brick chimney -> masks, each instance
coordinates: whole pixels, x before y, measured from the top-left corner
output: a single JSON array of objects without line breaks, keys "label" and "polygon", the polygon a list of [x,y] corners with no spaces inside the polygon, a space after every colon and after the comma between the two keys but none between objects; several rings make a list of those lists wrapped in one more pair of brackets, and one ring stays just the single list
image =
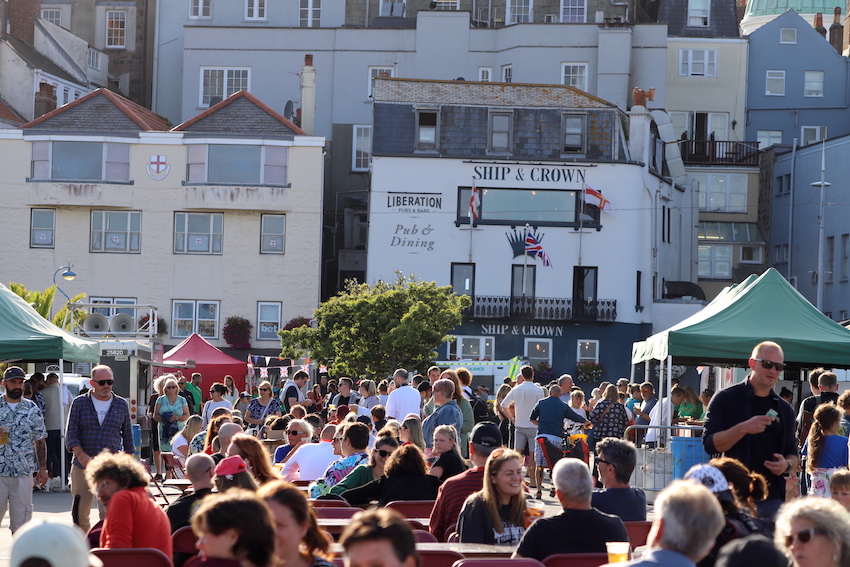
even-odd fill
[{"label": "brick chimney", "polygon": [[57,105],[57,99],[54,86],[43,82],[39,84],[39,91],[35,93],[35,103],[33,120],[56,109]]},{"label": "brick chimney", "polygon": [[829,42],[838,53],[842,55],[844,44],[844,27],[841,22],[841,7],[834,7],[834,20],[829,29]]},{"label": "brick chimney", "polygon": [[313,135],[315,126],[316,88],[316,70],[313,66],[313,55],[308,53],[305,57],[305,62],[301,72],[301,122],[300,127],[309,135]]},{"label": "brick chimney", "polygon": [[819,12],[815,14],[815,21],[814,26],[816,30],[820,35],[826,39],[827,31],[823,24],[823,14]]},{"label": "brick chimney", "polygon": [[40,0],[6,0],[6,12],[0,22],[3,32],[6,28],[5,23],[8,22],[9,26],[9,35],[27,42],[32,46],[34,43],[34,24],[40,15]]}]

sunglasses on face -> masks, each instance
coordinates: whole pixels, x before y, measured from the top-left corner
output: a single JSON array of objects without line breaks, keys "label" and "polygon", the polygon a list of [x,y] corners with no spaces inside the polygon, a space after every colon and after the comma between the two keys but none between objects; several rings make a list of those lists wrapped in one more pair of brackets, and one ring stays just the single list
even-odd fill
[{"label": "sunglasses on face", "polygon": [[271,391],[267,388],[259,388],[259,391]]},{"label": "sunglasses on face", "polygon": [[178,387],[176,386],[167,386],[165,389],[168,390],[175,389]]},{"label": "sunglasses on face", "polygon": [[391,455],[393,451],[389,451],[381,449],[379,449],[378,452],[379,456],[385,458]]},{"label": "sunglasses on face", "polygon": [[335,437],[334,436],[333,441],[338,442],[342,442],[344,439],[344,437]]},{"label": "sunglasses on face", "polygon": [[114,379],[107,379],[103,380],[95,380],[94,382],[100,386],[109,385],[113,385],[114,383]]},{"label": "sunglasses on face", "polygon": [[785,542],[787,548],[794,544],[795,539],[802,544],[806,544],[810,542],[815,535],[827,535],[827,532],[818,528],[808,528],[803,530],[802,530],[795,535],[789,535],[785,537]]},{"label": "sunglasses on face", "polygon": [[769,370],[775,367],[779,372],[784,371],[786,367],[786,363],[779,363],[768,360],[760,359],[753,359],[761,363],[762,367],[767,370]]},{"label": "sunglasses on face", "polygon": [[295,430],[290,430],[286,432],[289,435],[300,435],[302,432]]}]

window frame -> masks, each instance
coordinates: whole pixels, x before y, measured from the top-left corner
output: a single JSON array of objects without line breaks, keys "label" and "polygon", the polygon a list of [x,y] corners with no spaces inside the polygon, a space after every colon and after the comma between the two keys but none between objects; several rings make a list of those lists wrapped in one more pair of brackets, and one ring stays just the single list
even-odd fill
[{"label": "window frame", "polygon": [[[210,101],[213,97],[220,96],[223,100],[234,94],[240,90],[251,91],[252,67],[224,67],[202,66],[199,69],[199,104],[198,108],[206,108],[210,106]],[[209,92],[205,92],[205,73],[213,71],[222,71],[221,84],[221,94]],[[228,76],[236,72],[242,73],[246,71],[246,76],[242,77]],[[234,88],[237,83],[245,88]],[[212,89],[212,78],[209,82]]]},{"label": "window frame", "polygon": [[[513,139],[514,113],[511,111],[490,111],[488,115],[488,129],[487,140],[488,144],[487,151],[488,154],[503,155],[511,155],[513,148]],[[508,126],[507,131],[499,130],[494,130],[494,120],[501,117],[508,117]],[[507,142],[504,148],[494,146],[493,139],[494,134],[507,134]]]},{"label": "window frame", "polygon": [[[447,342],[448,347],[447,352],[450,360],[488,361],[494,360],[495,340],[495,336],[463,335],[455,335],[455,340]],[[478,347],[479,353],[478,358],[461,358],[462,354],[462,345],[467,339],[470,343],[478,340]],[[488,358],[488,352],[490,353]]]},{"label": "window frame", "polygon": [[[764,251],[763,246],[751,244],[741,244],[739,252],[739,263],[744,264],[763,264],[764,255]],[[751,249],[757,252],[758,259],[748,260],[745,259],[744,256],[745,249]]]},{"label": "window frame", "polygon": [[513,67],[511,63],[508,65],[503,65],[501,68],[501,75],[502,81],[500,82],[507,83],[512,83],[512,71]]},{"label": "window frame", "polygon": [[826,259],[823,277],[824,277],[824,283],[833,283],[835,270],[835,236],[828,236],[826,239]]},{"label": "window frame", "polygon": [[492,82],[492,67],[478,67],[478,82]]},{"label": "window frame", "polygon": [[267,0],[245,0],[244,19],[247,21],[268,21],[268,4]]},{"label": "window frame", "polygon": [[[552,350],[553,346],[553,338],[537,337],[525,337],[523,343],[524,357],[530,364],[536,368],[538,368],[540,363],[545,362],[551,369],[553,358],[553,354]],[[543,361],[542,357],[531,357],[529,353],[529,345],[533,343],[546,344],[548,345],[547,352],[547,359]]]},{"label": "window frame", "polygon": [[[587,0],[560,0],[560,10],[559,15],[560,19],[560,23],[587,23]],[[574,11],[568,16],[568,10]],[[568,1],[574,5],[567,6]],[[578,16],[579,11],[582,13]],[[577,5],[581,3],[581,7]]]},{"label": "window frame", "polygon": [[[688,0],[687,7],[687,27],[708,28],[711,24],[710,18],[711,16],[711,4],[710,0]],[[697,6],[698,2],[700,4],[705,4],[705,7]],[[698,22],[697,20],[703,20],[702,22]]]},{"label": "window frame", "polygon": [[[747,174],[730,174],[706,172],[705,173],[693,174],[694,179],[700,182],[700,186],[698,194],[698,207],[700,211],[713,212],[736,213],[746,213],[748,209],[749,193],[750,188]],[[720,191],[713,191],[714,182],[715,178],[723,178],[725,199],[723,208],[710,208],[711,199],[711,195]],[[734,208],[731,204],[732,196],[739,193],[730,191],[733,187],[731,182],[733,178],[740,181],[742,177],[745,185],[745,190],[743,202],[743,206]],[[705,183],[701,180],[705,177]]]},{"label": "window frame", "polygon": [[[765,149],[770,147],[774,145],[781,145],[784,131],[780,130],[757,130],[757,140],[759,143],[759,149]],[[778,132],[779,142],[773,142],[767,145],[767,142],[775,137]],[[761,145],[763,141],[766,145]],[[766,134],[763,137],[762,133]]]},{"label": "window frame", "polygon": [[[477,185],[481,201],[479,212],[479,218],[475,220],[475,225],[514,226],[523,226],[527,223],[536,227],[577,227],[581,225],[585,227],[600,227],[600,210],[594,206],[581,202],[581,189],[535,189],[516,187],[493,187]],[[562,221],[542,219],[522,218],[522,212],[511,218],[488,218],[488,211],[487,207],[490,191],[515,191],[520,193],[533,191],[542,197],[545,192],[562,193],[571,193],[573,201],[573,215],[571,219]],[[455,225],[459,226],[463,224],[470,224],[469,211],[469,200],[471,196],[471,186],[458,186],[458,192],[457,207]],[[585,215],[583,219],[578,215]]]},{"label": "window frame", "polygon": [[[797,44],[797,28],[791,27],[793,28],[780,28],[780,39],[779,44]],[[783,39],[783,35],[787,32],[793,32],[793,40]]]},{"label": "window frame", "polygon": [[40,9],[40,18],[53,24],[61,27],[61,23],[62,9]]},{"label": "window frame", "polygon": [[381,78],[381,73],[388,72],[385,78],[395,78],[395,67],[393,66],[369,65],[368,70],[367,99],[372,100],[373,96],[374,79]]},{"label": "window frame", "polygon": [[[680,48],[679,53],[678,76],[683,77],[717,78],[717,71],[718,49],[694,49]],[[694,67],[700,64],[703,66],[703,73],[694,72]],[[696,60],[694,55],[701,53],[703,57],[702,61]]]},{"label": "window frame", "polygon": [[[217,340],[219,337],[220,313],[220,300],[186,300],[176,299],[172,300],[171,325],[171,329],[170,333],[172,338],[183,339],[188,338],[191,334],[196,333],[207,339]],[[175,307],[179,304],[192,304],[192,331],[187,334],[176,334],[178,327]],[[203,304],[210,305],[214,305],[216,315],[215,319],[199,319],[199,306]],[[201,321],[214,321],[214,335],[200,333],[199,325]],[[180,321],[189,320],[180,317]]]},{"label": "window frame", "polygon": [[450,284],[453,288],[453,292],[458,295],[466,295],[466,293],[460,294],[455,287],[455,282],[456,276],[462,275],[464,274],[456,274],[456,268],[467,268],[471,269],[470,288],[470,292],[468,295],[470,298],[475,298],[475,280],[476,264],[471,262],[452,262],[450,266]]},{"label": "window frame", "polygon": [[[253,187],[260,186],[289,187],[289,146],[259,144],[205,144],[187,144],[187,160],[184,185],[188,186],[195,185],[209,185],[232,186],[236,185]],[[253,180],[215,181],[210,181],[210,148],[237,147],[244,147],[259,148],[259,177],[255,184]],[[283,168],[284,179],[282,183],[267,183],[267,168]],[[270,148],[283,153],[283,164],[275,163],[268,161],[277,159],[281,156],[269,155]],[[199,181],[195,179],[199,166],[203,166],[203,179]],[[194,155],[199,147],[203,147],[203,161],[197,161],[201,156]]]},{"label": "window frame", "polygon": [[[89,249],[89,253],[122,254],[140,254],[142,245],[141,241],[142,235],[142,211],[132,210],[122,210],[92,209],[90,213],[90,226]],[[126,214],[127,231],[107,230],[106,226],[108,215],[118,215],[121,214]],[[125,249],[121,250],[107,249],[106,244],[107,233],[121,233],[125,234]],[[95,232],[101,233],[101,249],[95,249],[93,240]],[[101,215],[101,228],[96,231],[94,226],[96,213]],[[133,216],[137,216],[139,229],[138,231],[132,231],[132,224]],[[136,235],[137,249],[131,249],[132,235]]]},{"label": "window frame", "polygon": [[[431,107],[415,108],[415,118],[414,151],[420,151],[433,152],[439,150],[440,130],[440,109]],[[422,118],[426,116],[433,116],[435,122],[433,126],[429,125],[425,125],[426,128],[433,128],[434,134],[434,142],[422,142],[422,135],[423,131]]]},{"label": "window frame", "polygon": [[188,18],[192,20],[205,20],[212,19],[212,0],[189,0],[189,5]]},{"label": "window frame", "polygon": [[[29,240],[31,249],[55,249],[56,229],[56,209],[50,208],[34,207],[30,209],[30,236]],[[37,212],[50,212],[52,219],[51,225],[49,228],[45,227],[34,227],[33,223],[35,214]],[[39,245],[35,243],[36,235],[36,230],[50,232],[50,245]]]},{"label": "window frame", "polygon": [[299,0],[299,28],[316,28],[321,27],[322,0]]},{"label": "window frame", "polygon": [[[89,182],[119,184],[127,184],[132,183],[130,176],[130,143],[124,143],[78,140],[46,140],[31,142],[30,181],[68,182]],[[80,144],[99,145],[101,153],[100,162],[100,178],[92,178],[68,179],[54,176],[55,158],[55,152],[56,144],[69,148],[74,144]],[[122,164],[122,171],[126,174],[126,178],[116,178],[110,179],[108,173],[110,164]],[[36,164],[45,164],[48,174],[47,176],[36,176]],[[46,159],[36,159],[36,153],[43,148],[47,148]],[[116,159],[126,157],[126,161]],[[126,155],[116,156],[119,152]]]},{"label": "window frame", "polygon": [[[807,98],[820,98],[824,97],[825,72],[821,70],[806,70],[804,73],[804,83],[803,96]],[[811,94],[809,94],[810,85],[816,85],[820,85],[819,90],[813,89]]]},{"label": "window frame", "polygon": [[[800,142],[801,146],[805,146],[819,143],[827,138],[827,126],[801,126],[800,135]],[[815,131],[816,135],[811,141],[806,141],[806,131]]]},{"label": "window frame", "polygon": [[[576,362],[589,362],[598,364],[599,362],[600,340],[596,339],[584,339],[578,338],[576,344]],[[583,344],[587,346],[584,348],[589,348],[590,345],[593,345],[595,353],[591,356],[587,355],[583,356],[582,351]]]},{"label": "window frame", "polygon": [[90,47],[88,50],[87,59],[87,66],[92,69],[99,70],[100,68],[100,52],[94,48]]},{"label": "window frame", "polygon": [[[766,82],[765,87],[765,96],[785,96],[786,88],[786,70],[773,70],[765,70],[765,78]],[[782,88],[780,92],[772,92],[769,86],[771,81],[781,81]],[[771,76],[772,73],[775,76]]]},{"label": "window frame", "polygon": [[[365,172],[371,170],[372,155],[371,151],[372,137],[372,125],[358,125],[356,124],[352,126],[352,155],[351,170],[357,172]],[[360,140],[368,140],[368,144],[365,148],[360,145]],[[365,132],[368,131],[368,136],[362,136],[358,134],[361,132]],[[359,151],[364,155],[357,155]]]},{"label": "window frame", "polygon": [[[561,62],[561,84],[575,88],[584,92],[588,92],[588,64],[584,62]],[[568,75],[567,72],[568,68],[572,68],[576,70],[581,69],[583,73],[575,75],[571,73],[569,78],[576,77],[581,77],[580,84],[574,84],[575,82],[571,80],[568,81]]]},{"label": "window frame", "polygon": [[[534,9],[533,4],[533,0],[507,0],[506,5],[506,25],[522,23],[533,23],[533,15]],[[520,3],[527,4],[527,6],[525,5],[521,6]]]},{"label": "window frame", "polygon": [[[260,231],[260,254],[266,254],[285,255],[286,241],[286,214],[281,214],[263,213],[260,220],[261,224]],[[282,234],[266,232],[265,219],[279,216],[283,221],[283,232]],[[281,240],[281,248],[279,251],[265,248],[266,236],[280,236]]]},{"label": "window frame", "polygon": [[[218,212],[204,212],[174,211],[174,223],[172,233],[173,240],[172,245],[173,254],[180,255],[223,255],[224,213]],[[188,240],[191,236],[189,229],[189,218],[191,215],[200,216],[209,216],[210,229],[208,233],[202,233],[209,235],[209,244],[206,252],[189,250]],[[182,233],[184,245],[182,250],[178,250],[178,219],[181,215],[185,215],[184,224],[184,229]],[[216,217],[220,218],[221,232],[215,233],[215,221]],[[216,234],[219,238],[219,251],[215,251],[215,246],[214,242]]]},{"label": "window frame", "polygon": [[841,237],[842,250],[841,265],[841,270],[840,281],[847,281],[850,276],[850,234],[843,234]]},{"label": "window frame", "polygon": [[[561,138],[562,142],[561,149],[561,154],[573,156],[576,155],[582,155],[586,153],[587,133],[587,114],[563,113],[561,123]],[[569,146],[573,149],[568,149],[567,140],[567,136],[574,135],[569,133],[567,123],[574,120],[580,120],[580,144]]]},{"label": "window frame", "polygon": [[104,305],[104,307],[93,307],[89,308],[90,313],[98,313],[103,315],[108,318],[116,315],[120,313],[125,313],[133,317],[134,321],[136,320],[136,309],[132,308],[123,308],[117,306],[124,305],[133,305],[137,304],[137,298],[115,297],[95,296],[91,296],[88,301],[93,304]]},{"label": "window frame", "polygon": [[[697,257],[698,265],[698,279],[709,279],[728,280],[732,278],[733,262],[733,244],[699,244]],[[700,251],[705,248],[709,249],[709,271],[710,275],[704,275],[699,266],[704,263],[700,256]],[[728,260],[728,274],[717,269],[717,263],[726,261]],[[717,259],[717,253],[721,248],[728,253],[728,258]]]},{"label": "window frame", "polygon": [[[105,39],[104,44],[106,48],[115,49],[126,49],[127,39],[127,10],[118,10],[110,9],[106,11],[106,22]],[[120,27],[112,27],[113,22],[121,22],[124,24]],[[120,44],[114,41],[120,36]]]},{"label": "window frame", "polygon": [[[256,340],[280,340],[276,332],[282,328],[282,302],[266,301],[257,301],[257,325]],[[267,320],[266,323],[274,322],[278,329],[272,333],[272,336],[262,336],[262,328],[264,321],[262,318],[263,307],[270,307],[268,306],[277,307],[277,321]]]}]

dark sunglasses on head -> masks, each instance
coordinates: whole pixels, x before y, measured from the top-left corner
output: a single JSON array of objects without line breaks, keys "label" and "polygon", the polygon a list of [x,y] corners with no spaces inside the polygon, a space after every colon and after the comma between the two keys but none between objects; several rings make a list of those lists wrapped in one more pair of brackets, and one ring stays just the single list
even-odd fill
[{"label": "dark sunglasses on head", "polygon": [[389,451],[381,449],[378,449],[378,453],[381,457],[385,458],[391,455],[393,451]]},{"label": "dark sunglasses on head", "polygon": [[104,380],[95,380],[94,382],[99,385],[101,386],[108,385],[113,385],[114,383],[114,379],[106,379]]},{"label": "dark sunglasses on head", "polygon": [[827,531],[817,528],[809,528],[799,531],[796,535],[789,535],[785,537],[785,546],[790,548],[793,545],[796,538],[799,543],[805,544],[810,542],[815,535],[827,535]]},{"label": "dark sunglasses on head", "polygon": [[767,370],[769,370],[775,367],[780,372],[784,371],[786,367],[786,363],[779,363],[768,360],[760,359],[753,359],[761,363],[762,367]]}]

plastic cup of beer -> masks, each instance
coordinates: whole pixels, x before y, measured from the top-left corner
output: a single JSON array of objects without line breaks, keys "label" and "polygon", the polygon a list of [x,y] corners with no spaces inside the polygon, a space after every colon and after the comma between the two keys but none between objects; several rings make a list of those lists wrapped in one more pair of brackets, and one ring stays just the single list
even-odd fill
[{"label": "plastic cup of beer", "polygon": [[626,562],[629,560],[630,542],[607,542],[606,545],[608,556],[608,563]]},{"label": "plastic cup of beer", "polygon": [[543,501],[535,499],[526,499],[526,528],[534,521],[544,515],[544,508],[545,504]]},{"label": "plastic cup of beer", "polygon": [[8,427],[0,426],[0,444],[8,444],[9,440],[9,431]]}]

